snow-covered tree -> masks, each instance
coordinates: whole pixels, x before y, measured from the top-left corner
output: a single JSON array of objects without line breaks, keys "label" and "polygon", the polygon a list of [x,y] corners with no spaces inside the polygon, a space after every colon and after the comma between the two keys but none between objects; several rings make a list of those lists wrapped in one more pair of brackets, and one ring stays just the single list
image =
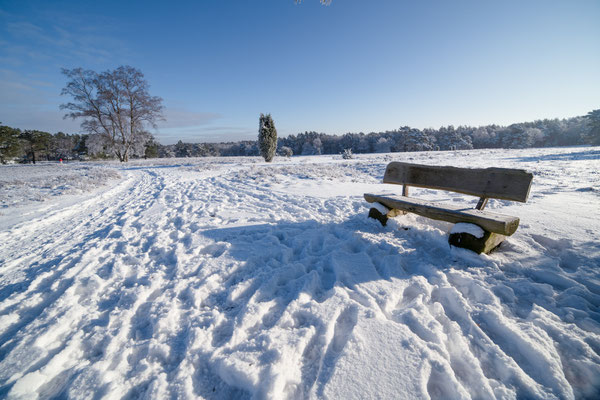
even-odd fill
[{"label": "snow-covered tree", "polygon": [[526,128],[524,133],[527,138],[528,143],[530,143],[530,146],[538,146],[542,144],[543,143],[544,135],[543,131],[541,129],[533,127],[530,127]]},{"label": "snow-covered tree", "polygon": [[192,144],[188,143],[185,143],[180,140],[174,145],[174,151],[175,157],[191,157],[192,155]]},{"label": "snow-covered tree", "polygon": [[456,129],[451,125],[447,127],[440,127],[435,136],[436,138],[436,144],[440,150],[463,150],[472,149],[473,147],[471,136],[467,133],[468,129],[464,127],[460,127]]},{"label": "snow-covered tree", "polygon": [[435,138],[432,137],[425,132],[418,129],[411,128],[405,135],[404,151],[426,151],[434,149],[434,142]]},{"label": "snow-covered tree", "polygon": [[600,145],[600,109],[589,112],[586,117],[588,124],[589,129],[588,133],[584,137],[585,141],[592,145]]},{"label": "snow-covered tree", "polygon": [[163,158],[170,158],[175,157],[175,153],[173,147],[174,146],[159,145],[158,148],[158,157]]},{"label": "snow-covered tree", "polygon": [[290,158],[293,154],[293,150],[290,147],[286,146],[281,146],[279,151],[282,156]]},{"label": "snow-covered tree", "polygon": [[323,145],[321,139],[319,138],[317,138],[313,141],[313,145],[315,149],[315,154],[319,155],[322,154],[322,149]]},{"label": "snow-covered tree", "polygon": [[514,124],[502,131],[502,146],[505,148],[528,148],[533,146],[536,141],[541,141],[543,137],[542,131],[538,128],[528,127],[523,124]]},{"label": "snow-covered tree", "polygon": [[153,137],[153,139],[151,140],[146,144],[143,157],[146,159],[149,158],[157,158],[159,155],[159,150],[160,144],[156,142]]},{"label": "snow-covered tree", "polygon": [[307,141],[302,146],[301,156],[302,155],[314,155],[316,154],[316,150],[312,143],[313,142]]},{"label": "snow-covered tree", "polygon": [[496,142],[495,130],[491,127],[487,126],[483,126],[477,128],[472,131],[472,143],[475,148],[492,148],[497,147]]},{"label": "snow-covered tree", "polygon": [[261,156],[265,159],[266,162],[271,162],[275,154],[277,146],[277,132],[272,118],[270,114],[265,115],[261,113],[259,120],[259,131],[258,140],[260,151]]},{"label": "snow-covered tree", "polygon": [[35,164],[37,157],[40,153],[48,155],[49,145],[51,137],[52,137],[50,133],[45,132],[36,130],[26,130],[20,133],[20,138],[22,141],[25,152],[29,161]]},{"label": "snow-covered tree", "polygon": [[93,157],[96,157],[100,156],[105,158],[107,154],[111,154],[109,149],[110,143],[104,135],[98,134],[91,134],[87,137],[86,144],[87,150],[87,154]]},{"label": "snow-covered tree", "polygon": [[318,155],[322,154],[322,147],[323,147],[321,139],[317,137],[312,140],[307,140],[303,145],[301,154],[304,155]]},{"label": "snow-covered tree", "polygon": [[76,145],[76,137],[72,135],[68,135],[62,132],[58,132],[51,138],[50,143],[50,156],[53,158],[61,158],[66,159],[72,156],[73,150]]},{"label": "snow-covered tree", "polygon": [[60,108],[69,111],[65,116],[73,119],[84,118],[81,127],[89,133],[103,136],[110,150],[121,162],[126,162],[133,151],[143,147],[147,141],[146,126],[156,126],[156,121],[162,118],[162,99],[149,94],[148,90],[149,86],[141,71],[129,66],[122,66],[114,70],[110,70],[100,73],[80,68],[62,70],[69,80],[66,86],[62,91],[62,95],[67,95],[73,97],[73,102],[62,104]]},{"label": "snow-covered tree", "polygon": [[5,164],[7,158],[16,157],[19,153],[21,149],[19,141],[20,130],[9,127],[8,126],[0,125],[0,163]]},{"label": "snow-covered tree", "polygon": [[391,148],[392,144],[390,140],[389,139],[384,137],[380,137],[375,143],[373,147],[374,148],[374,152],[379,153],[387,153],[391,152]]}]

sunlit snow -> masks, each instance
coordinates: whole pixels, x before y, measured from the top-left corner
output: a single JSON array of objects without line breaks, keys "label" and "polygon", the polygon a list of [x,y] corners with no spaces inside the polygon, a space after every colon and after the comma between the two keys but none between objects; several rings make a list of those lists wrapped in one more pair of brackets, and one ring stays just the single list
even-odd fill
[{"label": "sunlit snow", "polygon": [[[0,166],[0,398],[270,398],[392,399],[411,398],[576,398],[600,396],[600,151],[599,147],[576,147],[517,150],[482,150],[364,155],[346,161],[339,156],[277,158],[270,165],[257,158],[211,158],[135,161],[127,163],[79,163]],[[485,256],[447,245],[451,224],[408,214],[391,220],[385,228],[367,216],[369,206],[362,193],[401,192],[401,187],[381,183],[386,164],[394,160],[434,165],[522,168],[535,174],[528,203],[490,200],[488,209],[522,218],[520,227],[495,253]],[[474,206],[478,198],[411,187],[411,196]]]}]

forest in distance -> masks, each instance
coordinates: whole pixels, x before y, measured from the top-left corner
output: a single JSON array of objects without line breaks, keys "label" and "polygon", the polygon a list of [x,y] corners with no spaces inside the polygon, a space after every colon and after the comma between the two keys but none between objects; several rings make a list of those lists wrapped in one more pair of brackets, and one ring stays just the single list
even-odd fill
[{"label": "forest in distance", "polygon": [[[584,116],[562,119],[548,119],[512,124],[507,126],[489,125],[476,127],[466,126],[419,129],[407,127],[381,132],[361,133],[347,133],[343,135],[334,135],[310,131],[278,138],[277,153],[282,156],[303,155],[340,154],[348,150],[355,154],[449,150],[462,150],[488,148],[515,148],[548,147],[600,144],[600,110],[594,110]],[[96,143],[89,134],[68,134],[61,132],[54,134],[37,130],[22,130],[0,125],[0,162],[24,162],[70,160],[111,159],[112,155]],[[132,148],[132,158],[158,158],[224,156],[259,156],[258,141],[245,141],[214,143],[186,143],[180,140],[176,144],[162,145],[149,133],[145,133]]]}]

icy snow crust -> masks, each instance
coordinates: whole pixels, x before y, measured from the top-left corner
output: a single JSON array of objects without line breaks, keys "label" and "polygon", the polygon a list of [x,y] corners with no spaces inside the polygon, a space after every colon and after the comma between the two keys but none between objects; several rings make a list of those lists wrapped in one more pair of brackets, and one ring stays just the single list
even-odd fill
[{"label": "icy snow crust", "polygon": [[[277,159],[270,166],[256,158],[206,159],[179,159],[97,165],[109,179],[92,179],[77,193],[66,191],[39,203],[33,194],[48,198],[47,187],[81,174],[85,164],[66,164],[44,176],[27,166],[0,166],[0,182],[18,175],[31,199],[21,205],[9,199],[17,185],[2,189],[5,200],[0,217],[0,397],[17,398],[284,398],[387,399],[412,398],[591,398],[600,396],[600,152],[597,147],[414,153],[360,156],[348,161],[329,156]],[[535,174],[531,197],[526,204],[492,200],[487,208],[521,217],[521,228],[489,257],[450,247],[446,241],[451,225],[409,214],[390,221],[386,228],[366,216],[369,207],[361,194],[400,191],[402,187],[380,184],[387,163],[392,160],[438,165],[524,168]],[[478,199],[451,193],[411,188],[411,196],[474,206]]]},{"label": "icy snow crust", "polygon": [[450,231],[451,234],[458,233],[467,233],[471,235],[476,238],[482,238],[485,234],[484,230],[479,226],[474,224],[468,223],[457,223],[453,225]]},{"label": "icy snow crust", "polygon": [[371,203],[370,207],[373,208],[377,209],[381,214],[385,215],[391,210],[382,204],[377,202],[373,202],[375,203]]}]

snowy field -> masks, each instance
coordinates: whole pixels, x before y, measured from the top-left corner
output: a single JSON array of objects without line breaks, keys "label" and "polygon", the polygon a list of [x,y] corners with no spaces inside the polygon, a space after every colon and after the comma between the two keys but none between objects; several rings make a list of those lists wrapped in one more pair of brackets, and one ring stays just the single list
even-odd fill
[{"label": "snowy field", "polygon": [[[85,163],[0,166],[0,398],[78,398],[339,399],[600,398],[600,147],[579,147],[518,150],[493,150],[365,155],[349,161],[337,156],[279,158],[269,165],[256,158],[167,159],[118,163]],[[446,236],[452,225],[412,215],[397,218],[385,228],[368,217],[363,192],[399,191],[400,187],[380,184],[386,164],[392,160],[438,165],[523,168],[535,174],[530,199],[526,204],[492,200],[487,208],[521,218],[521,227],[489,257],[449,247]],[[456,194],[413,188],[411,196],[474,205],[478,199]]]}]

